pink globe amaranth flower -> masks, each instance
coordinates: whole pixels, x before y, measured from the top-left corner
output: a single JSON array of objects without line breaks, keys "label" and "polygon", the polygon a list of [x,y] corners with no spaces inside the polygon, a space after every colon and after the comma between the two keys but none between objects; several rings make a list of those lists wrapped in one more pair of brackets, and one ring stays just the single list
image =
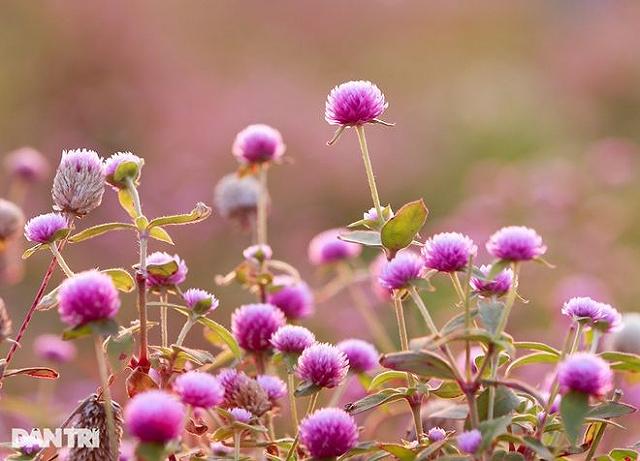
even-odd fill
[{"label": "pink globe amaranth flower", "polygon": [[172,256],[165,252],[154,252],[148,256],[146,262],[147,266],[160,266],[175,261],[178,267],[176,272],[168,276],[148,273],[147,278],[147,286],[154,288],[168,287],[178,285],[185,281],[188,270],[185,262],[177,255]]},{"label": "pink globe amaranth flower", "polygon": [[570,317],[574,320],[588,319],[588,323],[592,324],[600,318],[602,313],[602,303],[596,301],[589,297],[574,297],[565,302],[561,310],[562,314]]},{"label": "pink globe amaranth flower", "polygon": [[232,149],[233,154],[239,162],[246,164],[257,164],[266,162],[279,160],[284,154],[286,147],[279,131],[265,124],[254,124],[248,126],[237,134]]},{"label": "pink globe amaranth flower", "polygon": [[347,356],[335,346],[325,343],[315,343],[304,350],[298,359],[297,368],[297,374],[300,379],[321,388],[332,388],[337,386],[343,381],[347,374],[349,369],[349,362]]},{"label": "pink globe amaranth flower", "polygon": [[324,231],[314,237],[309,244],[308,255],[310,262],[314,265],[321,265],[333,263],[357,257],[362,252],[362,247],[358,244],[342,241],[337,237],[347,230],[337,228]]},{"label": "pink globe amaranth flower", "polygon": [[346,355],[349,363],[349,369],[355,373],[365,373],[377,368],[378,364],[379,354],[374,345],[368,342],[358,339],[348,339],[340,342],[335,346]]},{"label": "pink globe amaranth flower", "polygon": [[260,385],[266,392],[270,401],[275,405],[279,399],[287,395],[287,386],[281,379],[276,376],[268,375],[259,375],[256,379]]},{"label": "pink globe amaranth flower", "polygon": [[223,177],[216,185],[214,191],[214,204],[217,210],[224,218],[236,220],[243,226],[248,226],[257,209],[258,202],[262,189],[260,182],[253,176],[249,175],[239,176],[236,172]]},{"label": "pink globe amaranth flower", "polygon": [[125,410],[125,423],[128,430],[133,436],[143,442],[164,444],[179,437],[184,429],[185,408],[174,396],[166,392],[157,390],[152,390],[138,394],[130,401]]},{"label": "pink globe amaranth flower", "polygon": [[80,217],[85,215],[100,205],[104,191],[105,175],[103,161],[95,151],[84,149],[62,151],[62,157],[54,178],[52,190],[52,196],[54,203],[54,210],[72,213]]},{"label": "pink globe amaranth flower", "polygon": [[[144,164],[144,160],[138,156],[130,152],[118,152],[110,156],[105,162],[105,178],[107,182],[116,189],[125,188],[127,187],[127,179],[130,179],[134,184],[137,183],[140,177],[142,168]],[[117,168],[124,163],[130,163],[135,165],[135,168],[131,168],[123,177],[116,178],[115,175]]]},{"label": "pink globe amaranth flower", "polygon": [[61,285],[58,293],[59,311],[62,321],[73,327],[85,324],[89,322],[113,318],[117,313],[120,307],[120,301],[118,292],[109,276],[96,270],[83,271],[64,281]]},{"label": "pink globe amaranth flower", "polygon": [[[510,268],[506,268],[496,275],[493,279],[489,280],[478,277],[472,277],[470,281],[471,286],[474,292],[481,296],[486,297],[497,296],[497,297],[505,295],[509,290],[513,281],[513,272]],[[483,265],[478,268],[481,273],[487,277],[491,270],[491,265]]]},{"label": "pink globe amaranth flower", "polygon": [[593,354],[584,352],[579,352],[571,355],[561,363],[558,368],[558,380],[562,394],[572,391],[582,392],[595,397],[601,397],[611,390],[612,386],[612,372],[608,363],[599,357]]},{"label": "pink globe amaranth flower", "polygon": [[304,281],[297,280],[290,276],[281,275],[274,277],[273,282],[275,290],[268,294],[267,301],[277,307],[284,313],[287,318],[296,320],[308,317],[314,312],[314,300],[312,291]]},{"label": "pink globe amaranth flower", "polygon": [[463,432],[457,436],[457,441],[459,449],[464,453],[471,454],[475,453],[481,445],[482,440],[482,436],[480,431],[476,429],[471,430]]},{"label": "pink globe amaranth flower", "polygon": [[253,416],[252,413],[245,409],[236,407],[237,408],[230,408],[229,412],[233,420],[241,423],[248,424],[251,420]]},{"label": "pink globe amaranth flower", "polygon": [[282,326],[286,324],[286,319],[282,311],[271,304],[250,304],[239,307],[232,315],[232,332],[241,347],[245,350],[255,352],[267,350],[270,346],[270,340],[273,334]]},{"label": "pink globe amaranth flower", "polygon": [[315,335],[305,327],[292,325],[286,325],[279,328],[272,336],[270,341],[275,350],[281,353],[288,354],[301,354],[306,348],[315,343]]},{"label": "pink globe amaranth flower", "polygon": [[369,266],[369,270],[371,277],[371,288],[373,292],[380,301],[386,302],[392,299],[392,291],[387,288],[380,283],[380,276],[383,268],[387,265],[388,261],[385,253],[380,253]]},{"label": "pink globe amaranth flower", "polygon": [[454,272],[463,270],[469,264],[469,259],[477,254],[477,247],[469,237],[460,233],[454,232],[448,232],[435,235],[425,242],[422,253],[426,267],[442,272]]},{"label": "pink globe amaranth flower", "polygon": [[272,258],[273,252],[270,246],[265,244],[256,244],[258,245],[253,245],[243,250],[243,256],[245,260],[251,262],[255,264],[261,264],[262,262],[270,260]]},{"label": "pink globe amaranth flower", "polygon": [[360,125],[373,122],[383,114],[388,105],[383,94],[377,86],[369,81],[350,81],[341,84],[333,88],[328,96],[325,106],[325,119],[330,125],[353,126]]},{"label": "pink globe amaranth flower", "polygon": [[34,351],[35,355],[44,360],[62,364],[70,362],[74,359],[77,353],[76,347],[72,342],[63,340],[56,335],[48,334],[44,334],[37,337],[34,342]]},{"label": "pink globe amaranth flower", "polygon": [[5,165],[10,175],[17,177],[28,182],[37,182],[45,179],[49,173],[50,165],[46,158],[37,150],[31,147],[23,147],[10,152],[5,158]]},{"label": "pink globe amaranth flower", "polygon": [[208,409],[219,405],[223,402],[225,390],[215,377],[207,373],[194,371],[190,371],[176,378],[174,385],[174,389],[184,403],[195,407]]},{"label": "pink globe amaranth flower", "polygon": [[546,252],[547,248],[543,243],[542,239],[535,230],[522,226],[511,226],[502,228],[492,235],[486,245],[487,251],[493,256],[502,260],[513,261],[526,261],[534,259],[542,255]]},{"label": "pink globe amaranth flower", "polygon": [[219,305],[219,300],[212,294],[204,290],[195,288],[190,288],[183,293],[183,298],[186,304],[190,309],[195,310],[200,314],[203,315],[216,309]]},{"label": "pink globe amaranth flower", "polygon": [[609,304],[601,303],[600,315],[596,322],[594,326],[603,332],[608,333],[617,331],[621,328],[622,320],[622,316],[619,311]]},{"label": "pink globe amaranth flower", "polygon": [[356,446],[358,439],[358,429],[354,418],[343,410],[336,408],[324,408],[314,412],[303,419],[300,424],[299,428],[300,444],[304,446],[314,459],[332,458],[340,456]]},{"label": "pink globe amaranth flower", "polygon": [[69,228],[69,224],[65,216],[59,213],[48,213],[31,218],[25,225],[25,236],[29,241],[44,244],[51,243],[63,237],[59,231],[65,230]]},{"label": "pink globe amaranth flower", "polygon": [[407,288],[415,281],[421,278],[424,267],[424,261],[417,254],[410,252],[403,252],[398,254],[395,258],[385,264],[380,271],[379,281],[380,285],[388,290]]},{"label": "pink globe amaranth flower", "polygon": [[435,443],[433,442],[438,442],[444,440],[446,437],[446,431],[443,429],[439,427],[433,427],[428,431],[427,436],[430,442]]},{"label": "pink globe amaranth flower", "polygon": [[17,205],[11,201],[0,198],[0,246],[7,240],[13,239],[18,233],[20,229],[24,224],[24,215],[22,209]]}]

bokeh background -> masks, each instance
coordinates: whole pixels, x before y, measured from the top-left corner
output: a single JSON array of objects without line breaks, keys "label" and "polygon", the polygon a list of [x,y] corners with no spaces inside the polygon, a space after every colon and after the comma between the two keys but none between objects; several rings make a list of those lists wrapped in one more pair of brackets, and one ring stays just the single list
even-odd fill
[{"label": "bokeh background", "polygon": [[[481,247],[480,262],[489,262],[482,246],[496,228],[515,222],[537,228],[549,246],[548,259],[558,266],[553,270],[533,264],[525,268],[521,292],[531,303],[516,308],[510,329],[522,339],[544,339],[559,347],[568,324],[558,315],[562,300],[573,294],[595,295],[625,311],[638,311],[640,294],[640,184],[638,180],[640,128],[640,3],[632,1],[502,1],[464,2],[408,0],[299,2],[287,1],[113,1],[107,2],[61,1],[25,2],[10,0],[0,5],[0,153],[29,144],[44,153],[54,168],[64,148],[89,147],[104,155],[128,149],[146,158],[141,193],[148,216],[191,210],[196,200],[211,203],[214,183],[237,166],[230,152],[234,135],[248,123],[263,122],[277,127],[284,136],[290,161],[270,171],[271,213],[268,233],[276,255],[297,266],[312,286],[320,287],[325,279],[307,263],[306,246],[318,231],[356,221],[371,203],[355,137],[349,132],[331,149],[324,144],[334,132],[323,120],[324,100],[332,86],[348,79],[368,79],[377,83],[391,102],[384,119],[397,123],[393,129],[373,125],[367,132],[382,199],[395,207],[423,196],[431,211],[423,236],[448,229],[469,233]],[[214,277],[233,268],[251,237],[216,215],[200,225],[172,230],[177,251],[190,265],[188,285],[213,290],[223,302],[215,317],[227,325],[230,312],[251,297],[237,288],[215,287]],[[133,235],[119,234],[68,249],[68,260],[74,268],[131,266],[137,260]],[[309,323],[322,339],[334,340],[348,336],[369,337],[348,297],[341,295],[317,307],[317,314]],[[49,259],[38,254],[27,262],[23,279],[4,281],[0,289],[16,324],[24,315]],[[51,390],[62,405],[74,401],[96,383],[96,369],[88,347]],[[39,333],[63,330],[55,312],[39,313],[14,364],[33,365],[32,340]],[[49,179],[30,189],[23,204],[28,216],[50,210]],[[437,283],[439,291],[426,299],[440,323],[450,314],[453,294],[445,280]],[[86,219],[86,225],[123,218],[114,194],[107,190],[102,207]],[[14,378],[7,385],[8,392],[29,399],[37,385],[28,379]],[[14,400],[3,399],[2,436],[8,432]],[[134,317],[134,297],[127,296],[122,318]],[[394,333],[391,308],[381,305],[378,310]],[[8,194],[9,179],[2,177],[0,194]],[[417,315],[411,325],[414,334],[421,334]],[[195,334],[193,345],[206,344]],[[375,255],[364,252],[364,262]]]}]

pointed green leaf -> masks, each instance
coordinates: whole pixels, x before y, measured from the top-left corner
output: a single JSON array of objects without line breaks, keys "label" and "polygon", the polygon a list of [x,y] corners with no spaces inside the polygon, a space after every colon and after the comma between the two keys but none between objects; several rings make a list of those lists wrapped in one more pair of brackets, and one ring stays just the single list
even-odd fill
[{"label": "pointed green leaf", "polygon": [[239,346],[237,342],[231,333],[223,326],[207,317],[202,316],[197,319],[197,321],[219,336],[222,341],[227,345],[236,358],[242,358],[242,353]]},{"label": "pointed green leaf", "polygon": [[381,359],[380,362],[383,367],[394,370],[409,372],[424,377],[446,379],[455,379],[455,374],[447,363],[437,355],[433,353],[425,351],[406,351],[402,352],[384,354]]},{"label": "pointed green leaf", "polygon": [[48,245],[39,243],[31,247],[24,251],[22,255],[22,259],[26,260],[38,251],[48,248]]},{"label": "pointed green leaf", "polygon": [[368,388],[369,391],[376,389],[380,387],[384,384],[392,380],[406,380],[406,373],[398,371],[384,371],[375,376],[371,381]]},{"label": "pointed green leaf", "polygon": [[567,437],[573,447],[574,447],[581,432],[581,428],[589,411],[589,399],[587,394],[579,392],[572,391],[565,394],[562,398],[560,406],[560,412]]},{"label": "pointed green leaf", "polygon": [[389,403],[406,398],[406,389],[400,388],[402,389],[385,389],[375,394],[369,395],[355,402],[349,404],[345,406],[345,410],[351,414],[354,415],[370,410],[384,404]]},{"label": "pointed green leaf", "polygon": [[131,193],[128,188],[123,188],[118,190],[118,199],[121,206],[129,215],[129,216],[135,220],[138,216],[135,208],[133,196],[132,197]]},{"label": "pointed green leaf", "polygon": [[505,374],[510,374],[513,370],[519,367],[530,364],[547,363],[557,363],[559,360],[559,356],[545,352],[535,352],[530,354],[522,356],[513,361],[508,367]]},{"label": "pointed green leaf", "polygon": [[428,210],[423,200],[422,199],[408,203],[402,206],[393,217],[386,222],[381,231],[381,241],[383,246],[393,254],[398,251],[409,246],[415,237],[425,224],[428,214]]},{"label": "pointed green leaf", "polygon": [[100,271],[110,276],[116,288],[120,291],[128,293],[134,290],[135,286],[135,281],[128,271],[122,268],[111,268]]},{"label": "pointed green leaf", "polygon": [[535,342],[513,342],[515,349],[530,350],[544,352],[560,356],[560,351],[554,348],[543,343]]},{"label": "pointed green leaf", "polygon": [[136,230],[135,226],[131,224],[125,223],[114,222],[112,223],[106,223],[90,227],[79,232],[73,235],[69,238],[69,242],[76,243],[84,241],[107,233],[112,231],[119,230]]},{"label": "pointed green leaf", "polygon": [[171,276],[175,274],[179,270],[179,266],[177,262],[173,259],[167,263],[161,264],[148,264],[146,267],[147,271],[152,275],[161,277],[166,278]]},{"label": "pointed green leaf", "polygon": [[161,227],[154,227],[149,231],[149,236],[154,239],[160,241],[173,245],[174,242],[169,234],[166,230]]},{"label": "pointed green leaf", "polygon": [[[494,409],[493,413],[494,417],[499,417],[508,415],[516,409],[520,405],[520,400],[512,390],[504,386],[496,386],[495,390]],[[488,413],[489,389],[485,389],[480,394],[477,400],[478,412],[480,420],[483,421],[487,418]]]},{"label": "pointed green leaf", "polygon": [[189,213],[156,218],[150,221],[148,225],[148,229],[160,226],[193,224],[204,220],[210,216],[212,211],[211,208],[204,204],[205,203],[198,202],[193,210]]},{"label": "pointed green leaf", "polygon": [[322,388],[311,382],[301,382],[294,391],[294,395],[297,397],[301,397],[308,396],[318,393]]},{"label": "pointed green leaf", "polygon": [[358,231],[346,232],[338,236],[339,239],[347,242],[356,243],[366,246],[381,246],[380,233],[376,231]]}]

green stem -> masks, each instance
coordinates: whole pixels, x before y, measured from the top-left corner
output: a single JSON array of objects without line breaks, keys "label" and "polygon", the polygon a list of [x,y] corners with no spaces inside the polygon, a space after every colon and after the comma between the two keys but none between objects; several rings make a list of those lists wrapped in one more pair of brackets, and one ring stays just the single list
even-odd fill
[{"label": "green stem", "polygon": [[[306,412],[306,416],[312,413],[317,403],[319,395],[319,392],[317,392],[311,396]],[[299,441],[299,431],[298,431],[284,461],[289,461],[295,452]]]},{"label": "green stem", "polygon": [[160,294],[160,301],[162,305],[160,315],[161,313],[161,341],[162,347],[168,347],[168,308],[166,304],[168,301],[166,293]]},{"label": "green stem", "polygon": [[185,322],[178,336],[176,343],[176,345],[180,346],[182,345],[187,334],[193,326],[195,322],[190,316]]},{"label": "green stem", "polygon": [[55,258],[58,264],[68,278],[70,278],[75,275],[66,262],[63,257],[58,248],[56,243],[54,242],[48,245],[51,252]]},{"label": "green stem", "polygon": [[103,341],[100,335],[94,335],[94,343],[96,356],[100,378],[107,422],[107,432],[109,448],[109,451],[112,456],[117,456],[118,450],[115,432],[115,422],[109,385],[109,375],[103,347]]},{"label": "green stem", "polygon": [[381,205],[373,171],[373,169],[369,153],[365,135],[364,127],[362,124],[355,127],[357,134],[361,151],[369,186],[372,199],[379,221],[381,225],[384,221]]},{"label": "green stem", "polygon": [[257,238],[257,244],[267,244],[267,207],[268,203],[267,180],[267,167],[261,164],[259,173],[260,191],[258,199],[257,220],[256,226]]},{"label": "green stem", "polygon": [[240,448],[241,436],[240,431],[236,430],[235,430],[233,435],[234,439],[234,460],[239,461],[240,457]]},{"label": "green stem", "polygon": [[295,378],[294,373],[288,371],[287,375],[288,381],[287,389],[288,387],[288,394],[290,406],[290,410],[292,426],[294,431],[298,428],[298,421],[297,404],[295,396]]}]

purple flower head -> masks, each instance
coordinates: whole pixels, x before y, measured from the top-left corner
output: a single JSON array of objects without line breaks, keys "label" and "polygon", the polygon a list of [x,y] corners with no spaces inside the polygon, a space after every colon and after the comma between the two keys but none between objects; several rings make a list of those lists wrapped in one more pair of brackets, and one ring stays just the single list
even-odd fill
[{"label": "purple flower head", "polygon": [[73,342],[63,340],[56,335],[48,334],[44,334],[39,336],[38,336],[34,342],[34,353],[41,359],[57,363],[67,363],[72,361],[75,357],[77,352],[76,347]]},{"label": "purple flower head", "polygon": [[[484,279],[480,277],[472,277],[470,281],[471,286],[476,293],[483,297],[502,296],[508,292],[511,286],[513,279],[513,271],[509,268],[505,268],[491,280]],[[487,277],[491,270],[491,265],[483,265],[479,267],[480,272]]]},{"label": "purple flower head", "polygon": [[575,320],[584,319],[588,319],[589,323],[592,324],[600,318],[602,313],[602,303],[596,301],[588,297],[574,297],[565,302],[561,310],[562,314],[570,317]]},{"label": "purple flower head", "polygon": [[279,160],[284,154],[286,147],[279,131],[265,124],[255,124],[248,126],[237,134],[232,149],[233,154],[241,163],[248,164],[257,164],[266,162]]},{"label": "purple flower head", "polygon": [[243,251],[243,256],[246,261],[252,262],[255,264],[259,264],[263,262],[271,259],[273,254],[272,250],[270,246],[265,244],[256,244],[258,245],[253,245],[247,248]]},{"label": "purple flower head", "polygon": [[425,242],[422,252],[426,267],[442,272],[454,272],[462,270],[466,267],[471,257],[477,255],[477,247],[468,236],[454,232],[447,232],[435,235]]},{"label": "purple flower head", "polygon": [[325,107],[325,119],[330,125],[353,126],[373,122],[381,115],[388,106],[386,101],[384,95],[376,85],[368,81],[351,81],[341,84],[333,88],[328,96]]},{"label": "purple flower head", "polygon": [[308,451],[314,459],[333,458],[342,455],[357,445],[358,437],[358,429],[354,418],[343,410],[336,408],[323,408],[309,415],[302,420],[299,427],[300,442]]},{"label": "purple flower head", "polygon": [[380,285],[388,290],[400,289],[409,287],[411,283],[421,278],[424,267],[424,262],[419,256],[411,252],[403,252],[398,254],[395,258],[385,264],[380,271],[379,280]]},{"label": "purple flower head", "polygon": [[149,266],[163,266],[175,261],[177,265],[177,270],[170,274],[150,273],[153,271],[149,271],[147,279],[147,285],[152,288],[170,287],[171,286],[178,285],[185,281],[188,270],[185,262],[177,255],[172,256],[165,252],[154,252],[147,257],[147,269],[149,270]]},{"label": "purple flower head", "polygon": [[93,321],[113,318],[117,313],[120,307],[120,301],[118,292],[109,276],[96,270],[91,270],[79,273],[65,280],[61,285],[58,293],[59,311],[62,321],[73,327]]},{"label": "purple flower head", "polygon": [[340,261],[357,257],[362,252],[362,247],[358,244],[342,241],[337,237],[346,230],[342,229],[330,229],[319,234],[314,237],[309,244],[308,255],[310,262],[314,265],[321,265],[333,263]]},{"label": "purple flower head", "polygon": [[195,407],[208,409],[221,404],[224,399],[224,388],[215,377],[207,373],[194,371],[190,371],[181,375],[175,380],[174,389],[184,403]]},{"label": "purple flower head", "polygon": [[59,213],[47,213],[35,217],[29,220],[25,226],[25,236],[29,241],[44,244],[51,243],[63,237],[62,233],[58,232],[69,229],[69,225],[65,216]]},{"label": "purple flower head", "polygon": [[560,385],[560,390],[562,394],[572,391],[582,392],[595,397],[603,397],[612,387],[612,372],[607,362],[594,354],[583,352],[579,352],[571,355],[560,364],[558,368],[558,381]]},{"label": "purple flower head", "polygon": [[347,356],[335,346],[325,343],[315,343],[304,350],[298,360],[297,367],[297,373],[299,378],[304,381],[313,384],[318,387],[327,388],[332,388],[338,386],[346,376],[349,369],[349,362]]},{"label": "purple flower head", "polygon": [[204,290],[195,288],[190,288],[183,293],[183,298],[187,306],[191,309],[203,315],[216,309],[219,305],[219,300],[212,294]]},{"label": "purple flower head", "polygon": [[271,304],[277,306],[285,315],[288,319],[300,319],[308,317],[314,312],[314,300],[312,291],[305,282],[297,280],[290,276],[282,275],[274,277],[273,284],[277,289],[269,294],[267,300]]},{"label": "purple flower head", "polygon": [[286,354],[301,354],[304,350],[315,342],[315,337],[313,333],[306,328],[301,326],[286,325],[279,328],[272,336],[270,342],[276,351]]},{"label": "purple flower head", "polygon": [[249,377],[243,372],[236,370],[232,368],[225,368],[218,373],[217,377],[218,381],[222,386],[225,391],[225,400],[228,392],[229,395],[234,391],[237,386],[238,381],[242,379],[249,379]]},{"label": "purple flower head", "polygon": [[129,403],[125,410],[125,423],[129,433],[143,442],[164,444],[179,437],[183,431],[185,415],[185,408],[174,396],[166,392],[157,390],[152,390],[135,395]]},{"label": "purple flower head", "polygon": [[542,239],[535,230],[522,226],[511,226],[502,228],[492,235],[486,245],[487,251],[495,257],[503,260],[514,261],[526,261],[534,259],[542,255],[546,252],[547,248],[543,243]]},{"label": "purple flower head", "polygon": [[358,339],[348,339],[340,342],[335,346],[346,355],[349,363],[349,369],[355,373],[365,373],[377,368],[378,362],[379,354],[374,345],[368,342]]},{"label": "purple flower head", "polygon": [[69,212],[79,216],[85,215],[100,205],[104,191],[104,185],[105,175],[103,161],[95,151],[84,149],[62,151],[62,158],[55,175],[52,190],[55,211]]},{"label": "purple flower head", "polygon": [[6,156],[5,161],[5,165],[10,175],[17,177],[28,182],[35,182],[43,180],[47,177],[49,170],[49,162],[40,152],[33,148],[29,147],[23,147],[13,151]]},{"label": "purple flower head", "polygon": [[232,332],[241,347],[246,350],[255,352],[267,350],[270,346],[270,340],[272,336],[281,326],[285,325],[286,321],[285,317],[281,310],[271,304],[261,304],[252,304],[244,305],[235,310],[232,316]]},{"label": "purple flower head", "polygon": [[381,272],[388,262],[386,255],[384,253],[380,253],[369,266],[369,270],[371,277],[371,289],[379,300],[383,302],[389,301],[392,297],[392,291],[381,284],[380,279]]},{"label": "purple flower head", "polygon": [[595,327],[601,330],[606,333],[618,331],[620,329],[622,322],[622,316],[617,309],[610,305],[605,303],[601,303],[601,308],[600,315],[596,322]]},{"label": "purple flower head", "polygon": [[279,399],[287,395],[287,386],[281,379],[276,376],[268,375],[259,375],[256,379],[259,384],[266,392],[270,401],[275,405]]},{"label": "purple flower head", "polygon": [[464,453],[471,454],[475,453],[481,445],[482,440],[482,436],[480,431],[476,429],[472,429],[474,430],[463,432],[457,436],[457,441],[459,449]]},{"label": "purple flower head", "polygon": [[428,431],[427,436],[430,442],[435,443],[433,442],[438,442],[444,440],[446,437],[446,431],[443,429],[439,427],[433,427]]},{"label": "purple flower head", "polygon": [[233,420],[241,423],[248,424],[251,420],[253,416],[248,410],[241,408],[236,407],[230,409],[229,412]]},{"label": "purple flower head", "polygon": [[[128,186],[127,181],[131,180],[134,184],[137,183],[141,174],[141,170],[144,164],[144,160],[138,156],[130,152],[118,152],[109,157],[105,162],[105,180],[116,189],[125,188]],[[117,173],[118,167],[125,163],[129,164],[129,167],[118,172]]]}]

